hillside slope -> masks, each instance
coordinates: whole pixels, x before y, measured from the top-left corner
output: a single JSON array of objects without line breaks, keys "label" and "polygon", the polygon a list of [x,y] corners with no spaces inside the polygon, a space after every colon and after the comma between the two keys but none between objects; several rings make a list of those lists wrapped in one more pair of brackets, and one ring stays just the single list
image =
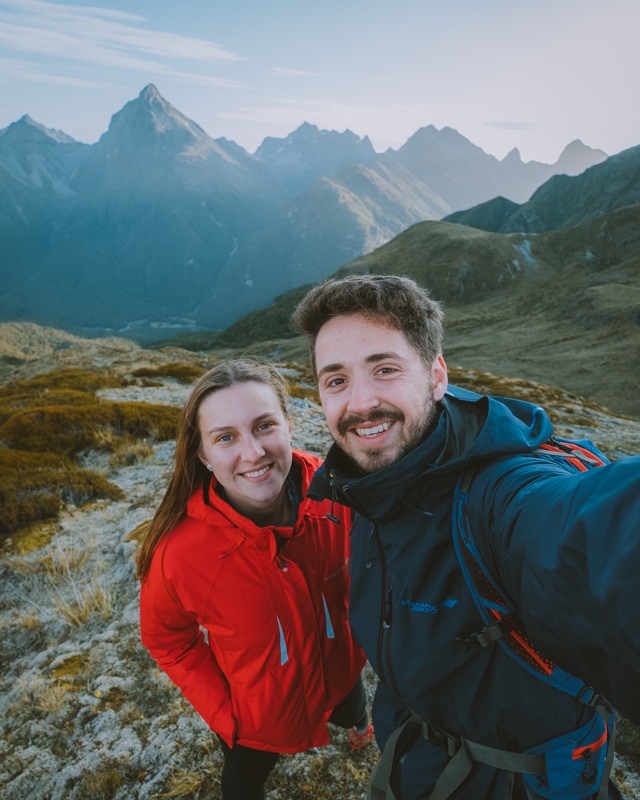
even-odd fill
[{"label": "hillside slope", "polygon": [[[339,276],[353,273],[402,274],[413,278],[444,303],[446,313],[445,334],[445,356],[450,364],[559,385],[622,413],[640,417],[638,382],[640,371],[640,205],[624,208],[571,229],[544,234],[496,234],[445,222],[429,221],[415,225],[374,252],[354,260],[335,273]],[[290,313],[306,289],[302,287],[280,296],[273,304],[242,319],[221,334],[173,339],[171,343],[200,350],[215,347],[246,347],[258,341],[270,340],[269,346],[277,352],[304,352],[303,344],[291,342]]]}]

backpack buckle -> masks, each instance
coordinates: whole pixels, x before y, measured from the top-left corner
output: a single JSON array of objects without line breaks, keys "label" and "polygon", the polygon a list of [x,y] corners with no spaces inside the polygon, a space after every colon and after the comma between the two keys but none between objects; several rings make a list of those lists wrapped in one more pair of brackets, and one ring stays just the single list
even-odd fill
[{"label": "backpack buckle", "polygon": [[457,639],[463,643],[467,649],[485,648],[504,636],[504,632],[503,621],[501,620],[490,625],[486,626],[479,632],[472,633],[465,637],[457,637]]},{"label": "backpack buckle", "polygon": [[428,741],[446,752],[450,758],[454,758],[461,746],[461,741],[459,737],[449,732],[445,729],[437,725],[422,721],[422,736]]},{"label": "backpack buckle", "polygon": [[594,689],[587,685],[584,685],[580,690],[576,696],[578,700],[588,707],[593,708],[601,702],[602,698]]}]

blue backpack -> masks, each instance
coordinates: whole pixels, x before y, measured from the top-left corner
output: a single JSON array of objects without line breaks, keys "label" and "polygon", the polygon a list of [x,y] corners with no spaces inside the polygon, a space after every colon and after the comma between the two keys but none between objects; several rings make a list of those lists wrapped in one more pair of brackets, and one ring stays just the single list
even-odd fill
[{"label": "blue backpack", "polygon": [[[454,544],[461,568],[476,605],[484,622],[483,629],[464,640],[466,644],[479,647],[500,646],[524,669],[550,685],[576,698],[595,711],[591,720],[579,729],[518,754],[495,750],[514,762],[502,768],[520,773],[534,795],[551,799],[587,800],[597,793],[598,800],[608,797],[608,782],[614,754],[615,732],[615,713],[609,703],[593,689],[552,662],[532,644],[504,591],[498,586],[483,562],[475,544],[467,513],[469,491],[477,474],[483,468],[481,464],[465,471],[458,482],[454,496],[453,525]],[[577,441],[554,438],[534,451],[534,455],[544,458],[560,459],[578,471],[585,471],[608,463],[608,459],[588,440]],[[453,780],[459,785],[468,772],[460,780],[461,770]],[[491,763],[479,756],[475,760]]]},{"label": "blue backpack", "polygon": [[[415,713],[391,734],[368,785],[367,800],[394,800],[391,782],[396,746],[409,726],[416,727],[424,738],[447,751],[450,759],[431,792],[429,800],[447,800],[465,780],[476,761],[510,773],[512,786],[514,773],[521,774],[532,797],[553,800],[606,800],[609,796],[609,777],[613,763],[615,739],[615,713],[608,701],[585,683],[558,667],[532,644],[509,599],[493,578],[477,550],[467,513],[469,490],[484,464],[480,463],[464,470],[456,486],[453,505],[453,542],[462,572],[484,623],[484,628],[462,640],[466,646],[499,646],[524,669],[548,684],[578,699],[594,712],[590,720],[580,728],[519,753],[488,746],[463,738],[438,725],[424,721]],[[589,441],[553,438],[532,453],[539,458],[561,459],[579,472],[607,464],[609,460]]]}]

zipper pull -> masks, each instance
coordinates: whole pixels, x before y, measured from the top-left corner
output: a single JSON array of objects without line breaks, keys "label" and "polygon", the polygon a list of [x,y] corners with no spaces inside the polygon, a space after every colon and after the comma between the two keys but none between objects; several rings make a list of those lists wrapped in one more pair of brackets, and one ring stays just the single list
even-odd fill
[{"label": "zipper pull", "polygon": [[337,490],[334,483],[334,477],[333,473],[329,473],[331,490],[332,490],[331,504],[331,508],[330,512],[325,515],[327,519],[331,521],[336,524],[339,524],[340,522],[339,518],[333,514],[335,504],[337,501]]},{"label": "zipper pull", "polygon": [[583,782],[587,785],[591,785],[595,783],[597,776],[597,768],[593,766],[592,752],[591,748],[587,748],[582,755],[586,761],[584,769],[581,776]]},{"label": "zipper pull", "polygon": [[367,545],[366,569],[370,569],[372,564],[372,541],[375,530],[375,526],[372,522],[371,529],[369,533]]}]

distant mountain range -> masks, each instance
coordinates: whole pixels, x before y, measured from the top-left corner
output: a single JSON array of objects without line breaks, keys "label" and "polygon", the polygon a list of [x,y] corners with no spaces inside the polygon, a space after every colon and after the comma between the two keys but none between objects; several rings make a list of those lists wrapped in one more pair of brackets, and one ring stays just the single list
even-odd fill
[{"label": "distant mountain range", "polygon": [[497,197],[473,208],[448,215],[444,220],[495,232],[544,232],[571,227],[619,208],[640,203],[640,145],[624,151],[609,159],[604,167],[591,167],[578,176],[557,175],[547,181],[524,203],[519,205],[504,197]]},{"label": "distant mountain range", "polygon": [[174,328],[225,328],[247,311],[265,306],[278,295],[301,284],[318,281],[356,257],[371,252],[417,222],[436,219],[501,196],[512,212],[555,174],[576,175],[595,164],[605,168],[613,159],[576,141],[568,145],[556,164],[524,163],[515,149],[500,162],[451,129],[422,128],[399,149],[377,154],[367,137],[321,130],[306,123],[284,139],[267,138],[253,155],[225,138],[213,139],[166,101],[151,85],[113,117],[108,131],[93,146],[76,142],[61,131],[51,131],[26,116],[0,132],[0,263],[3,279],[0,289],[0,320],[30,320],[82,333],[117,331],[142,339],[158,338]]}]

